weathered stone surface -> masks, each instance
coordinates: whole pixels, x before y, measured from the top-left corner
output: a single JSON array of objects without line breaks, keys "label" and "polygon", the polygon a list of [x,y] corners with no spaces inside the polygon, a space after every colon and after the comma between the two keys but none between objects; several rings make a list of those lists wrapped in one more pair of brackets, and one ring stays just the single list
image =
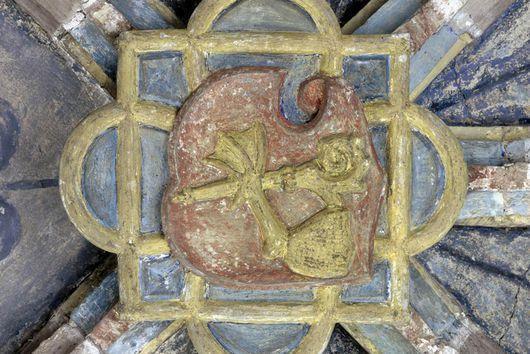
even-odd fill
[{"label": "weathered stone surface", "polygon": [[420,9],[424,1],[420,0],[389,0],[374,13],[362,26],[355,30],[354,34],[384,34],[391,33],[408,20]]},{"label": "weathered stone surface", "polygon": [[[495,252],[485,251],[494,243],[498,241],[492,238],[487,244],[486,249],[476,243],[467,248],[468,255],[457,248],[441,244],[421,254],[420,259],[430,273],[434,275],[465,307],[469,313],[470,317],[485,329],[487,334],[509,351],[514,352],[524,352],[527,347],[523,342],[523,337],[518,333],[523,333],[526,324],[514,319],[515,312],[519,311],[519,296],[523,295],[528,287],[527,271],[529,267],[527,258],[523,261],[527,263],[523,276],[511,273],[512,268],[520,274],[522,270],[520,266],[514,265],[506,266],[506,261],[511,255],[517,258],[524,257],[526,251],[518,253],[514,250],[506,256],[501,252],[503,243],[494,247],[501,247]],[[504,261],[499,261],[496,257],[504,257]],[[473,255],[469,257],[468,253],[473,251]],[[506,337],[508,331],[510,335]],[[485,257],[485,261],[481,260]]]},{"label": "weathered stone surface", "polygon": [[89,53],[94,60],[105,72],[108,76],[114,78],[116,74],[118,57],[118,53],[112,42],[108,38],[104,32],[91,19],[87,18],[86,19],[70,31],[70,33],[75,40],[82,46],[85,51]]},{"label": "weathered stone surface", "polygon": [[331,336],[328,344],[326,348],[323,353],[326,354],[364,354],[368,352],[353,338],[349,334],[341,325],[336,325]]},{"label": "weathered stone surface", "polygon": [[7,84],[0,85],[0,197],[1,203],[0,224],[0,259],[0,281],[3,290],[0,302],[0,347],[7,351],[13,351],[52,311],[64,298],[81,277],[85,276],[101,258],[101,252],[88,244],[75,230],[66,216],[56,187],[60,153],[69,133],[78,122],[92,110],[109,101],[109,97],[98,87],[85,78],[78,68],[67,62],[54,52],[55,48],[28,18],[18,13],[11,1],[5,1],[0,4],[0,81]]},{"label": "weathered stone surface", "polygon": [[530,338],[528,334],[529,325],[528,314],[528,305],[530,302],[530,292],[527,284],[526,286],[520,286],[516,295],[514,306],[512,310],[509,326],[505,330],[498,342],[503,346],[503,347],[513,352],[523,352],[529,348],[530,348]]},{"label": "weathered stone surface", "polygon": [[528,48],[530,41],[527,17],[530,10],[530,5],[525,1],[516,1],[482,36],[479,40],[465,49],[433,82],[420,98],[418,102],[436,112],[446,122],[450,124],[479,124],[495,125],[525,123],[529,116],[526,99],[528,95],[527,85],[528,79]]},{"label": "weathered stone surface", "polygon": [[45,341],[40,344],[40,346],[32,353],[41,354],[65,354],[69,353],[80,343],[84,340],[84,335],[82,331],[73,323],[69,323],[62,326],[49,338]]},{"label": "weathered stone surface", "polygon": [[94,342],[89,339],[85,339],[85,340],[78,345],[77,345],[73,351],[71,351],[71,354],[102,354],[104,353]]},{"label": "weathered stone surface", "polygon": [[[186,266],[206,277],[209,281],[226,286],[260,288],[345,281],[358,281],[370,267],[373,235],[381,196],[383,176],[366,136],[367,128],[358,99],[339,79],[320,78],[305,83],[298,97],[299,105],[308,112],[318,112],[311,125],[303,129],[287,126],[278,106],[280,92],[285,73],[277,69],[259,68],[244,68],[219,72],[210,77],[178,113],[176,126],[169,143],[171,185],[165,195],[163,217],[165,234],[176,257]],[[210,167],[205,158],[210,157],[222,162],[242,175],[247,176],[239,158],[225,160],[223,143],[229,144],[225,137],[235,140],[248,136],[249,140],[238,142],[249,149],[262,149],[263,153],[248,155],[248,159],[256,158],[258,184],[245,187],[246,176],[241,180],[242,198],[231,212],[227,207],[239,187],[230,186],[230,169]],[[326,161],[327,142],[334,144],[339,133],[357,138],[360,152],[353,154],[337,145],[330,147],[341,154],[336,167],[339,174],[332,179],[312,177],[313,159],[320,161],[318,176],[332,173]],[[337,224],[337,242],[328,229],[316,233],[327,232],[326,245],[299,241],[313,234],[313,228],[323,227],[338,215],[331,206],[340,207],[351,216],[351,222]],[[338,258],[332,257],[328,268],[313,269],[306,259],[327,256],[322,251],[345,253],[343,268],[333,265]],[[354,237],[355,250],[338,246],[341,237]],[[279,243],[270,237],[285,237],[285,255],[281,256],[282,249],[274,249]],[[335,201],[334,192],[344,178],[349,181]],[[309,214],[303,206],[314,202],[316,195],[321,199]],[[289,174],[288,191],[277,186],[284,185],[285,173]],[[350,156],[362,156],[361,160],[350,165]],[[292,237],[280,236],[284,226],[286,233],[293,231]],[[342,174],[341,166],[352,169],[346,176]],[[350,263],[349,251],[355,253],[356,262]],[[350,189],[360,182],[363,190]],[[266,196],[263,189],[275,192]],[[355,168],[365,164],[365,170]],[[262,132],[255,131],[261,126]]]},{"label": "weathered stone surface", "polygon": [[109,2],[119,10],[131,24],[136,29],[160,29],[173,27],[173,24],[170,22],[156,10],[148,0],[109,0]]},{"label": "weathered stone surface", "polygon": [[451,19],[465,2],[464,0],[448,1],[431,1],[426,2],[414,15],[411,19],[404,23],[395,30],[394,33],[406,33],[410,34],[411,52],[416,52],[423,44],[430,37],[446,22]]},{"label": "weathered stone surface", "polygon": [[104,351],[105,351],[123,334],[128,330],[131,324],[125,321],[119,320],[117,311],[114,308],[109,311],[97,325],[93,328],[92,332],[88,335],[88,339],[92,342],[99,348]]},{"label": "weathered stone surface", "polygon": [[118,282],[116,272],[113,272],[104,279],[101,284],[90,293],[79,306],[72,311],[71,320],[86,334],[90,333],[92,330],[100,321],[116,302],[118,295]]},{"label": "weathered stone surface", "polygon": [[18,210],[22,227],[18,245],[12,251],[0,264],[0,283],[5,284],[0,302],[0,314],[2,325],[0,329],[0,339],[3,346],[18,333],[22,335],[36,327],[64,298],[76,283],[82,277],[101,260],[101,251],[91,246],[78,233],[70,222],[63,208],[57,187],[37,190],[3,192],[6,201]]},{"label": "weathered stone surface", "polygon": [[45,30],[51,35],[61,28],[61,24],[62,24],[70,20],[72,16],[74,16],[75,12],[79,10],[81,6],[81,0],[16,0],[16,2],[24,11],[29,13],[39,24]]},{"label": "weathered stone surface", "polygon": [[[3,59],[0,63],[0,76],[3,81],[11,84],[0,86],[0,96],[4,102],[9,102],[11,114],[2,114],[4,118],[11,116],[10,121],[16,117],[16,121],[7,125],[13,137],[18,136],[15,150],[8,150],[11,157],[9,165],[4,167],[0,176],[0,184],[22,180],[37,180],[57,177],[60,154],[69,134],[78,122],[96,108],[108,102],[110,98],[95,84],[83,82],[83,75],[75,66],[71,66],[57,54],[53,52],[55,48],[32,29],[31,24],[26,24],[26,20],[15,12],[12,7],[0,5],[0,52]],[[3,148],[0,155],[4,155]],[[13,146],[13,141],[8,145]]]},{"label": "weathered stone surface", "polygon": [[177,107],[180,107],[184,100],[188,97],[189,91],[185,75],[182,52],[161,52],[157,53],[144,54],[140,56],[139,73],[139,94],[141,99],[149,101],[153,101],[162,103]]},{"label": "weathered stone surface", "polygon": [[370,303],[382,303],[388,300],[390,292],[390,270],[388,262],[382,262],[374,266],[374,274],[369,282],[365,284],[345,286],[343,289],[341,297],[342,301],[348,303],[357,303],[361,302]]},{"label": "weathered stone surface", "polygon": [[441,249],[446,249],[458,254],[460,258],[470,263],[474,263],[485,268],[502,273],[509,277],[515,276],[524,279],[530,263],[526,253],[530,248],[530,230],[526,229],[500,229],[486,228],[454,227],[440,243],[438,247]]},{"label": "weathered stone surface", "polygon": [[206,298],[211,300],[230,301],[246,301],[250,302],[255,301],[284,302],[308,302],[314,299],[313,289],[296,289],[274,290],[249,290],[233,289],[212,285],[208,285],[205,294]]},{"label": "weathered stone surface", "polygon": [[517,163],[504,166],[468,166],[469,185],[468,189],[473,190],[511,191],[530,191],[530,164],[524,163]]},{"label": "weathered stone surface", "polygon": [[372,324],[362,324],[357,326],[359,332],[371,342],[380,353],[394,353],[413,354],[417,353],[415,349],[394,326],[390,325]]},{"label": "weathered stone surface", "polygon": [[156,256],[145,256],[140,258],[140,290],[143,301],[153,301],[174,300],[179,298],[184,288],[184,271],[177,261],[173,259],[168,255],[160,255]]},{"label": "weathered stone surface", "polygon": [[295,349],[301,342],[309,329],[309,325],[299,324],[285,324],[263,325],[224,323],[209,323],[208,326],[213,335],[222,346],[228,351],[233,354],[256,353],[288,353]]},{"label": "weathered stone surface", "polygon": [[189,338],[187,330],[184,328],[174,334],[169,338],[160,346],[159,346],[155,352],[155,354],[171,354],[175,353],[184,354],[197,354],[197,353],[190,338]]},{"label": "weathered stone surface", "polygon": [[130,353],[132,354],[139,353],[145,345],[155,338],[166,328],[171,324],[171,321],[164,321],[162,322],[140,322],[131,326],[130,329],[121,336],[108,348],[107,353],[110,354],[117,354]]},{"label": "weathered stone surface", "polygon": [[307,12],[297,5],[289,1],[281,0],[245,0],[237,2],[221,14],[212,25],[212,30],[223,32],[246,31],[275,31],[298,32],[316,32],[316,25]]}]

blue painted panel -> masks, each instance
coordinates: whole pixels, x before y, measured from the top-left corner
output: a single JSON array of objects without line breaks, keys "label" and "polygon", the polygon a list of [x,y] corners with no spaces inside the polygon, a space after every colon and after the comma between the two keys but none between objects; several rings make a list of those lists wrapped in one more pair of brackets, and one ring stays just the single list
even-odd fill
[{"label": "blue painted panel", "polygon": [[263,325],[245,324],[223,323],[209,323],[208,326],[214,336],[221,345],[229,352],[235,354],[264,353],[262,354],[275,353],[280,354],[292,352],[300,343],[309,330],[309,326],[302,324],[283,324]]},{"label": "blue painted panel", "polygon": [[505,158],[511,163],[519,162],[523,162],[530,163],[530,139],[526,139],[522,140],[518,140],[506,143],[505,146]]},{"label": "blue painted panel", "polygon": [[15,152],[18,141],[20,130],[19,122],[13,108],[9,102],[1,98],[0,99],[0,170],[6,167],[10,159]]},{"label": "blue painted panel", "polygon": [[389,70],[388,57],[384,56],[346,56],[343,62],[343,76],[347,83],[353,87],[358,97],[364,102],[380,99],[388,99],[389,87]]},{"label": "blue painted panel", "polygon": [[161,202],[164,190],[168,177],[167,159],[166,158],[168,134],[161,130],[149,127],[141,127],[140,131],[142,154],[142,200],[141,223],[141,231],[144,233],[161,232]]},{"label": "blue painted panel", "polygon": [[434,212],[443,192],[445,184],[445,172],[439,156],[431,142],[418,132],[413,132],[412,145],[413,150],[412,173],[412,192],[411,221],[413,226],[419,226],[427,222]]},{"label": "blue painted panel", "polygon": [[178,261],[172,258],[168,255],[157,255],[155,256],[146,256],[140,258],[140,286],[142,299],[146,301],[158,301],[178,299],[182,293],[184,286],[184,271],[180,266]]},{"label": "blue painted panel", "polygon": [[159,322],[139,322],[135,324],[115,342],[109,347],[106,353],[111,354],[124,354],[122,353],[133,354],[140,353],[144,346],[154,339],[173,322],[171,321],[163,321]]},{"label": "blue painted panel", "polygon": [[410,267],[410,275],[411,279],[410,286],[410,301],[412,306],[436,335],[450,341],[458,333],[458,329],[462,324],[452,313],[442,300],[422,277],[415,267]]},{"label": "blue painted panel", "polygon": [[[445,183],[445,173],[439,156],[431,142],[418,132],[413,132],[412,191],[411,222],[414,227],[424,224],[432,215],[443,192]],[[372,126],[370,129],[373,144],[377,155],[383,167],[386,168],[387,160],[386,154],[387,136],[387,126],[379,125],[381,126]],[[377,235],[384,235],[388,227],[386,213],[386,200],[381,209],[377,230]]]},{"label": "blue painted panel", "polygon": [[299,32],[316,32],[316,26],[310,15],[297,5],[287,0],[239,0],[222,12],[211,28],[215,31],[227,32],[232,31],[276,31]]},{"label": "blue painted panel", "polygon": [[109,77],[114,78],[116,75],[118,56],[118,52],[109,39],[101,29],[86,17],[78,26],[71,30],[70,34],[91,56],[94,61],[102,68]]},{"label": "blue painted panel", "polygon": [[8,257],[19,242],[21,235],[21,228],[20,217],[15,207],[7,202],[0,195],[0,261]]},{"label": "blue painted panel", "polygon": [[90,211],[102,224],[108,227],[116,228],[118,223],[117,208],[117,196],[116,173],[115,169],[116,163],[117,135],[116,129],[113,128],[106,131],[93,142],[84,161],[82,185],[83,193]]},{"label": "blue painted panel", "polygon": [[[387,159],[386,149],[387,139],[387,134],[388,130],[386,126],[382,125],[378,125],[370,127],[370,131],[372,140],[376,154],[383,168],[386,169]],[[378,220],[378,224],[376,230],[376,236],[383,236],[387,234],[388,225],[387,214],[387,201],[386,195],[381,206]]]},{"label": "blue painted panel", "polygon": [[314,297],[312,289],[297,289],[275,290],[238,290],[212,285],[208,285],[206,293],[206,298],[211,300],[230,301],[257,301],[280,302],[297,302],[301,301],[303,302],[312,301]]},{"label": "blue painted panel", "polygon": [[[530,75],[527,69],[530,62],[528,32],[525,26],[528,18],[528,2],[519,0],[514,2],[482,35],[457,56],[429,86],[417,100],[420,104],[434,112],[449,125],[501,125],[528,124],[529,118],[527,90]],[[455,33],[460,31],[453,19]]]},{"label": "blue painted panel", "polygon": [[149,0],[109,0],[109,2],[117,8],[132,25],[136,29],[159,29],[170,28],[173,26],[169,23],[150,5]]},{"label": "blue painted panel", "polygon": [[385,261],[375,265],[373,278],[368,284],[344,286],[341,297],[342,301],[346,303],[381,303],[385,302],[389,299],[390,289],[390,276],[391,278],[389,263]]},{"label": "blue painted panel", "polygon": [[494,166],[499,166],[503,165],[505,161],[504,156],[502,143],[497,141],[464,141],[466,140],[460,142],[463,149],[465,161],[469,164],[485,165]]},{"label": "blue painted panel", "polygon": [[463,207],[459,216],[459,220],[481,217],[489,217],[500,216],[517,215],[526,216],[530,215],[530,193],[526,190],[520,190],[516,191],[505,192],[491,191],[473,191],[468,193]]},{"label": "blue painted panel", "polygon": [[177,107],[180,107],[188,95],[189,91],[184,68],[182,52],[160,52],[141,55],[139,58],[139,95],[142,100],[155,101]]},{"label": "blue painted panel", "polygon": [[383,167],[386,168],[387,162],[387,156],[386,151],[388,128],[384,125],[378,125],[369,127],[373,145],[378,159]]},{"label": "blue painted panel", "polygon": [[458,39],[459,35],[452,30],[449,26],[445,25],[435,34],[428,39],[418,51],[411,57],[410,66],[410,91],[412,92],[419,83],[431,72],[434,67],[456,42]]},{"label": "blue painted panel", "polygon": [[82,303],[73,310],[71,314],[70,319],[86,334],[90,333],[96,325],[106,314],[118,299],[118,282],[117,273],[113,272],[106,277],[97,288],[96,288],[84,299]]},{"label": "blue painted panel", "polygon": [[299,85],[304,81],[319,72],[319,66],[320,58],[316,55],[269,55],[265,54],[261,55],[249,54],[214,54],[207,56],[207,67],[211,72],[222,69],[246,66],[260,66],[284,68],[288,70],[288,74],[281,95],[281,108],[283,113],[288,120],[294,124],[302,124],[312,118],[298,109],[297,100],[296,101]]},{"label": "blue painted panel", "polygon": [[530,191],[526,190],[519,190],[517,191],[512,191],[503,193],[505,204],[505,215],[515,215],[530,216]]},{"label": "blue painted panel", "polygon": [[458,219],[466,219],[478,217],[485,217],[500,216],[504,214],[504,198],[502,193],[489,191],[473,191],[468,193]]},{"label": "blue painted panel", "polygon": [[423,0],[389,0],[382,6],[360,27],[353,34],[390,34],[402,24],[412,17],[417,10],[419,10],[422,5],[425,1]]},{"label": "blue painted panel", "polygon": [[390,325],[374,325],[365,324],[356,326],[360,332],[370,340],[381,354],[415,354],[417,352],[410,342],[406,340],[400,332],[394,327]]}]

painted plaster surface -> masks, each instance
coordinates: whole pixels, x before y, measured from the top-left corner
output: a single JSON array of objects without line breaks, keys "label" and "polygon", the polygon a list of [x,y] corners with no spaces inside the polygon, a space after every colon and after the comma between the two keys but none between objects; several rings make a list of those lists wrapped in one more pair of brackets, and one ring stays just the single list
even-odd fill
[{"label": "painted plaster surface", "polygon": [[183,102],[187,97],[189,92],[185,78],[183,60],[181,52],[163,52],[161,53],[145,54],[140,57],[140,66],[139,70],[140,74],[139,90],[141,99],[149,101],[153,101],[162,103],[177,107],[180,107]]},{"label": "painted plaster surface", "polygon": [[416,11],[420,8],[424,1],[420,0],[389,0],[360,27],[353,33],[358,34],[374,34],[391,33],[407,20],[413,16]]},{"label": "painted plaster surface", "polygon": [[304,112],[298,107],[297,96],[299,87],[302,82],[317,74],[319,70],[320,57],[316,55],[260,55],[238,54],[216,54],[207,57],[206,65],[211,72],[219,70],[239,67],[244,66],[253,66],[276,67],[283,68],[288,70],[286,79],[281,90],[281,111],[289,121],[295,124],[301,124],[310,120],[311,116]]},{"label": "painted plaster surface", "polygon": [[111,77],[115,77],[117,65],[118,55],[117,50],[105,34],[94,22],[87,18],[78,26],[72,29],[70,33],[91,56],[98,65],[103,68],[106,74]]},{"label": "painted plaster surface", "polygon": [[116,228],[118,224],[117,209],[116,162],[117,133],[115,129],[110,129],[95,140],[92,145],[90,151],[85,158],[84,164],[83,185],[83,193],[89,206],[90,210],[97,219],[104,225],[112,228]]},{"label": "painted plaster surface", "polygon": [[528,347],[527,322],[523,312],[527,305],[529,283],[528,274],[529,264],[527,254],[530,244],[530,237],[527,229],[515,229],[511,230],[457,227],[452,230],[440,244],[420,255],[420,260],[442,285],[448,289],[467,309],[472,319],[485,329],[487,334],[493,338],[508,352],[525,352]]},{"label": "painted plaster surface", "polygon": [[410,90],[412,91],[432,70],[435,66],[449,50],[454,44],[457,41],[459,34],[454,32],[450,26],[445,25],[431,37],[424,44],[411,58],[410,67],[411,65],[410,78]]},{"label": "painted plaster surface", "polygon": [[94,327],[98,324],[103,317],[111,308],[115,304],[118,294],[118,285],[117,274],[113,272],[103,280],[101,284],[85,298],[81,304],[76,307],[70,316],[72,321],[86,334],[90,333]]},{"label": "painted plaster surface", "polygon": [[343,67],[343,77],[354,90],[360,99],[364,102],[380,99],[388,99],[388,79],[389,77],[388,58],[375,56],[369,57],[362,57],[348,56],[344,58]]},{"label": "painted plaster surface", "polygon": [[451,340],[457,336],[459,332],[459,327],[463,326],[462,322],[451,312],[447,305],[443,303],[440,298],[426,281],[422,277],[414,267],[410,273],[411,279],[410,287],[411,303],[414,308],[436,336],[440,337],[447,341]]},{"label": "painted plaster surface", "polygon": [[213,23],[213,30],[223,32],[248,31],[282,31],[305,32],[316,32],[316,25],[308,14],[297,5],[288,0],[239,0],[221,14],[217,20]]},{"label": "painted plaster surface", "polygon": [[282,302],[305,302],[312,301],[314,297],[312,289],[296,289],[274,290],[244,290],[225,288],[213,285],[209,285],[206,292],[206,298],[211,300],[232,301],[259,301]]},{"label": "painted plaster surface", "polygon": [[160,256],[146,256],[141,258],[140,263],[140,286],[142,297],[145,301],[158,301],[175,299],[179,298],[184,287],[184,271],[177,261],[173,259],[168,255],[162,255]]},{"label": "painted plaster surface", "polygon": [[345,286],[343,289],[341,298],[344,303],[356,303],[360,302],[375,303],[382,303],[388,300],[390,292],[390,270],[387,261],[374,265],[374,274],[370,282],[366,284]]},{"label": "painted plaster surface", "polygon": [[113,5],[124,15],[134,28],[139,29],[157,29],[170,28],[173,26],[165,20],[152,6],[148,0],[110,0],[109,2]]},{"label": "painted plaster surface", "polygon": [[161,221],[161,202],[164,188],[167,182],[168,177],[167,156],[166,157],[168,133],[151,127],[141,127],[140,132],[142,155],[142,199],[141,222],[141,231],[145,233],[154,232],[161,232],[162,228]]},{"label": "painted plaster surface", "polygon": [[166,328],[171,324],[171,321],[164,321],[160,322],[139,322],[133,325],[129,331],[125,333],[115,342],[108,348],[107,353],[110,354],[115,354],[132,353],[130,354],[140,353],[143,347],[157,336]]},{"label": "painted plaster surface", "polygon": [[525,1],[515,1],[501,18],[496,21],[482,36],[479,40],[469,46],[440,74],[420,97],[418,102],[432,110],[449,124],[481,124],[490,125],[523,124],[528,123],[529,113],[527,105],[528,95],[528,69],[530,37],[528,18],[530,9],[530,5]]},{"label": "painted plaster surface", "polygon": [[300,343],[309,330],[309,326],[300,324],[251,325],[247,324],[217,323],[211,323],[207,325],[216,339],[225,349],[234,354],[255,353],[279,353],[283,354],[288,353],[295,349]]},{"label": "painted plaster surface", "polygon": [[341,354],[345,353],[354,354],[363,354],[368,353],[358,342],[353,339],[347,331],[340,325],[336,325],[331,335],[328,345],[322,354]]},{"label": "painted plaster surface", "polygon": [[29,20],[15,11],[12,2],[0,3],[0,82],[0,156],[0,255],[0,282],[3,288],[0,303],[0,347],[7,351],[17,347],[64,298],[81,277],[85,276],[101,259],[101,252],[86,242],[72,226],[61,204],[57,183],[59,157],[67,137],[75,125],[92,110],[109,101],[108,97],[100,89],[86,81],[78,68],[67,63],[53,52],[54,48]]},{"label": "painted plaster surface", "polygon": [[444,190],[445,173],[439,156],[431,142],[419,133],[414,132],[412,142],[413,153],[412,174],[412,193],[411,220],[413,226],[419,226],[426,223],[433,214]]},{"label": "painted plaster surface", "polygon": [[358,326],[360,332],[370,340],[381,353],[400,353],[413,354],[418,352],[414,348],[402,335],[397,329],[390,325],[375,325],[367,324]]},{"label": "painted plaster surface", "polygon": [[175,353],[184,354],[195,354],[197,353],[189,337],[186,329],[184,328],[174,334],[168,339],[160,346],[156,349],[155,354],[171,354]]}]

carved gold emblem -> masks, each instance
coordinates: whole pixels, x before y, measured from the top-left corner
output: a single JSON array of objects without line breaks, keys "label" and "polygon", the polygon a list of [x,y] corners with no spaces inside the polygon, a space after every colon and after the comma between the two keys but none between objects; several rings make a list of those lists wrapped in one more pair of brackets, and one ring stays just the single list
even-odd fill
[{"label": "carved gold emblem", "polygon": [[[250,207],[259,225],[263,239],[263,251],[266,258],[284,260],[291,270],[302,275],[319,278],[331,278],[345,276],[352,260],[353,250],[349,213],[343,206],[341,195],[346,192],[364,193],[367,189],[363,180],[370,162],[363,153],[364,143],[361,139],[343,135],[331,136],[319,141],[317,147],[318,152],[315,160],[293,167],[284,167],[274,172],[265,172],[266,139],[263,124],[255,123],[252,128],[241,132],[220,133],[214,153],[208,158],[206,162],[225,171],[229,178],[199,187],[185,189],[174,198],[185,203],[230,197],[233,209],[246,202]],[[265,194],[265,190],[292,191],[299,188],[307,189],[319,196],[325,203],[327,207],[300,224],[290,228],[283,223],[271,206]]]}]

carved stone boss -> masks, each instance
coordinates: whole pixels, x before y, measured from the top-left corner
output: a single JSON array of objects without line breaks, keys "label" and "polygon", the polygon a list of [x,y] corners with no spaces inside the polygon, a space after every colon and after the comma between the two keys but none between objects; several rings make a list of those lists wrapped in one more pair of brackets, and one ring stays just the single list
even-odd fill
[{"label": "carved stone boss", "polygon": [[[335,323],[390,323],[409,319],[409,258],[438,242],[452,226],[462,206],[467,186],[466,168],[459,142],[436,116],[410,102],[408,88],[408,38],[401,36],[343,36],[328,3],[317,0],[291,0],[309,25],[279,32],[255,27],[248,30],[233,30],[224,20],[239,3],[233,0],[203,0],[185,30],[133,31],[121,36],[116,101],[94,112],[77,127],[66,144],[61,162],[60,179],[61,196],[70,218],[84,236],[100,248],[118,254],[121,317],[133,320],[175,320],[175,331],[184,324],[199,352],[223,352],[207,325],[216,322],[255,324],[307,323],[311,328],[298,348],[301,353],[322,351]],[[421,135],[434,148],[443,169],[443,189],[427,220],[415,226],[411,221],[412,135]],[[351,58],[370,58],[385,62],[385,94],[361,104],[346,77],[346,65]],[[371,282],[373,263],[387,262],[389,269],[389,298],[379,303],[341,301],[344,287]],[[183,285],[179,287],[176,274],[168,294],[166,284],[144,275],[148,259],[166,259],[170,253],[169,264],[179,264]],[[109,140],[110,164],[104,176],[89,168],[89,160],[105,139]],[[385,174],[373,148],[369,127],[386,129]],[[269,58],[302,57],[298,68],[252,65],[258,56]],[[299,85],[291,82],[288,75],[317,57],[318,70]],[[277,291],[295,292],[299,290],[312,292],[312,301],[274,301]],[[296,108],[312,119],[304,124],[293,124],[286,101],[295,97]],[[238,294],[242,291],[265,291],[270,300],[242,301]],[[151,151],[148,137],[171,131],[169,142]],[[235,297],[229,301],[211,298],[209,291],[217,285]],[[163,231],[150,225],[146,207],[158,204],[153,220],[163,219]],[[157,60],[172,69],[163,75],[151,63]],[[98,209],[95,200],[116,195]],[[374,229],[384,219],[385,228],[374,238]],[[169,87],[178,97],[164,95],[163,87]],[[230,55],[239,57],[237,66],[228,59]],[[296,96],[288,95],[293,85]],[[162,160],[167,148],[167,164]],[[168,168],[169,179],[162,179]],[[148,130],[155,135],[143,135]]]},{"label": "carved stone boss", "polygon": [[299,105],[314,118],[304,125],[293,125],[280,113],[280,96],[286,73],[278,69],[249,67],[218,72],[206,80],[179,111],[169,144],[170,185],[163,202],[163,216],[164,232],[175,254],[186,266],[215,283],[231,286],[255,288],[366,281],[370,278],[375,230],[383,189],[383,172],[372,145],[360,101],[342,80],[321,76],[302,83],[298,96]]}]

